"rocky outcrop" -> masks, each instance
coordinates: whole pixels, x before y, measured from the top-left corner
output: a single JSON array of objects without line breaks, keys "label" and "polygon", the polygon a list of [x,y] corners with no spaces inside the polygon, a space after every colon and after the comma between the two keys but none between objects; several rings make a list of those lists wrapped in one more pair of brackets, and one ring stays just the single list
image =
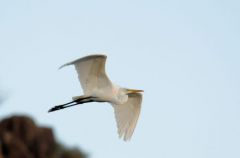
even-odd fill
[{"label": "rocky outcrop", "polygon": [[37,127],[33,120],[28,117],[22,116],[14,116],[9,118],[5,119],[0,122],[0,158],[86,158],[85,154],[76,149],[68,149],[56,142],[53,134],[52,129],[44,127]]}]

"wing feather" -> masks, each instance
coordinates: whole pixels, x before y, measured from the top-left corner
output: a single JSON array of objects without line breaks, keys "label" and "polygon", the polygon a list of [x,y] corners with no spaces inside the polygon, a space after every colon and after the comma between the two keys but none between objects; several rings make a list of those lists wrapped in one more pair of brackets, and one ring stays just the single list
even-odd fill
[{"label": "wing feather", "polygon": [[70,65],[74,65],[76,70],[78,74],[78,77],[84,92],[84,94],[91,94],[94,90],[101,89],[105,89],[111,87],[111,82],[106,74],[105,69],[105,65],[107,56],[105,55],[90,55],[65,64],[59,68],[61,68]]},{"label": "wing feather", "polygon": [[119,105],[113,105],[115,113],[115,116],[118,128],[118,132],[120,139],[122,136],[125,141],[130,140],[136,126],[138,118],[139,118],[140,110],[141,110],[142,94],[138,93],[136,94],[129,94],[128,99],[128,100],[125,104]]}]

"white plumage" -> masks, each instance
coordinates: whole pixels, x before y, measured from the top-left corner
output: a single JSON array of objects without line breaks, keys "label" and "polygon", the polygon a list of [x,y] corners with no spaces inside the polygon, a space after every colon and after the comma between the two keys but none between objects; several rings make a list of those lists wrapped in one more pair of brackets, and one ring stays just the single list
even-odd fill
[{"label": "white plumage", "polygon": [[79,96],[73,97],[73,101],[68,103],[56,106],[49,110],[49,112],[69,107],[74,105],[81,104],[89,102],[109,102],[112,106],[114,108],[115,116],[117,124],[119,137],[123,137],[125,141],[130,139],[134,131],[140,113],[142,98],[142,94],[139,92],[144,92],[141,90],[136,90],[132,89],[122,88],[116,85],[111,82],[106,74],[105,69],[105,65],[107,56],[103,55],[90,55],[65,64],[59,68],[70,65],[74,65],[77,72],[80,83],[83,90],[84,94],[83,96]]}]

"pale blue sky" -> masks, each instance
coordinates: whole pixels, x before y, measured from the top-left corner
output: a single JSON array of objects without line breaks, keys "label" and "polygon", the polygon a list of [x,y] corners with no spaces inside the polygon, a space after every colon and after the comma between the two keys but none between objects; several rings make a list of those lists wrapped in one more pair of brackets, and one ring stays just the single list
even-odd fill
[{"label": "pale blue sky", "polygon": [[[144,158],[148,157],[157,158],[229,158],[240,158],[240,72],[240,1],[226,0],[209,0],[195,1],[185,0],[179,1],[175,0],[167,1],[156,0],[136,1],[110,1],[104,0],[100,1],[88,0],[90,1],[70,0],[66,1],[54,0],[31,1],[1,0],[0,5],[0,86],[8,93],[8,99],[1,107],[0,118],[17,113],[26,114],[34,117],[39,124],[53,127],[58,139],[70,146],[78,146],[90,154],[92,158]],[[126,143],[118,139],[116,126],[112,108],[106,104],[97,104],[93,103],[50,114],[46,112],[51,106],[69,101],[71,97],[82,93],[73,67],[68,67],[58,72],[57,67],[67,62],[91,53],[103,53],[108,55],[107,71],[112,81],[125,87],[145,89],[142,110],[138,124],[131,141]]]}]

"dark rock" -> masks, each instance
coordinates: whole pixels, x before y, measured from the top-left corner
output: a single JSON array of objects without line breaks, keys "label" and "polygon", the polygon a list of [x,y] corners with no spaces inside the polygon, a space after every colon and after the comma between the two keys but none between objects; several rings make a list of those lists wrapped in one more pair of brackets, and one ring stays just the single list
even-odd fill
[{"label": "dark rock", "polygon": [[87,156],[78,150],[74,149],[67,149],[62,146],[56,142],[52,131],[50,128],[42,127],[37,127],[33,120],[28,117],[22,116],[15,116],[5,119],[0,122],[0,158],[84,158]]}]

